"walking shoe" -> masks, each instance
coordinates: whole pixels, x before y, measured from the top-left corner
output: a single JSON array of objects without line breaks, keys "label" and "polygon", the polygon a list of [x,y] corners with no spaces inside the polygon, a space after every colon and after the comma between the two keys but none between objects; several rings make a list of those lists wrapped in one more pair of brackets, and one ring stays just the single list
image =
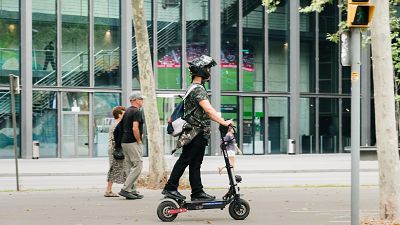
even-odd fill
[{"label": "walking shoe", "polygon": [[144,196],[139,193],[140,192],[134,191],[130,193],[134,195],[138,197],[136,198],[142,199]]},{"label": "walking shoe", "polygon": [[213,200],[217,197],[208,194],[204,192],[200,192],[196,194],[192,194],[191,196],[191,200],[194,201],[208,201]]},{"label": "walking shoe", "polygon": [[131,200],[136,199],[140,199],[139,197],[135,195],[130,192],[128,192],[124,190],[120,189],[122,190],[118,193],[120,196],[126,197],[125,198],[130,200],[133,199]]},{"label": "walking shoe", "polygon": [[169,191],[164,189],[162,192],[162,194],[166,196],[167,197],[176,199],[180,199],[182,200],[186,199],[186,197],[177,191]]}]

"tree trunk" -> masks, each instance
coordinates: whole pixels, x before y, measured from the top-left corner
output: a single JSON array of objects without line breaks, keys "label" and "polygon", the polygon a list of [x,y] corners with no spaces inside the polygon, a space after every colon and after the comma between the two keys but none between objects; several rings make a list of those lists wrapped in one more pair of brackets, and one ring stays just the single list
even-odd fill
[{"label": "tree trunk", "polygon": [[148,136],[149,150],[149,174],[147,184],[149,188],[159,188],[163,187],[166,181],[166,166],[164,154],[162,146],[162,138],[155,89],[155,84],[153,75],[149,41],[147,27],[146,19],[144,11],[144,0],[132,0],[132,5],[134,28],[136,37],[137,55],[138,59],[139,75],[141,90],[146,97],[144,105],[144,112]]},{"label": "tree trunk", "polygon": [[400,220],[400,174],[398,144],[398,138],[396,130],[394,89],[394,81],[389,21],[389,0],[375,0],[376,7],[371,30],[373,68],[373,75],[375,99],[375,120],[376,128],[377,150],[379,169],[380,208],[380,215],[381,219]]}]

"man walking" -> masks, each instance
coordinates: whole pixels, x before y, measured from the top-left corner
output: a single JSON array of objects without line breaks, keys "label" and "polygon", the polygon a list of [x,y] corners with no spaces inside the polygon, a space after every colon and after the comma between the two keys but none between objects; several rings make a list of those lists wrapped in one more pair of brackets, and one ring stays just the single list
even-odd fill
[{"label": "man walking", "polygon": [[144,122],[142,112],[140,109],[142,107],[144,98],[146,98],[138,91],[133,91],[129,97],[130,102],[131,106],[127,109],[121,122],[122,123],[123,131],[122,139],[121,143],[125,157],[125,161],[129,170],[128,172],[128,176],[119,194],[127,199],[140,199],[144,197],[138,193],[136,189],[135,183],[139,176],[142,170],[143,164],[142,156],[143,154],[143,146],[142,142],[143,130],[143,124]]},{"label": "man walking", "polygon": [[45,54],[45,58],[43,70],[47,70],[47,67],[49,63],[50,63],[53,70],[57,69],[56,68],[56,66],[54,58],[54,53],[55,49],[53,45],[53,41],[51,41],[45,46],[44,50]]}]

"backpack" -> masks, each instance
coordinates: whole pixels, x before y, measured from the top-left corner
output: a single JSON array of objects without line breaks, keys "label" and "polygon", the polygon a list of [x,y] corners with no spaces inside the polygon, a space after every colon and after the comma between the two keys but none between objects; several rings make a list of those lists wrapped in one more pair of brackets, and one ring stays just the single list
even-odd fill
[{"label": "backpack", "polygon": [[178,136],[182,133],[184,126],[187,122],[183,119],[184,113],[184,101],[185,99],[190,93],[194,88],[201,86],[202,85],[192,85],[190,89],[187,91],[185,95],[182,99],[183,99],[175,108],[171,116],[168,121],[167,128],[167,133],[172,136],[174,137]]}]

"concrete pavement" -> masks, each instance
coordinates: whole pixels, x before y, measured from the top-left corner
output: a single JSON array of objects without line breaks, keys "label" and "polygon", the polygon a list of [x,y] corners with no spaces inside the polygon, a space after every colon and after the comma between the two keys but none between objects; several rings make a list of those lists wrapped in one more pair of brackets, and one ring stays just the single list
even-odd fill
[{"label": "concrete pavement", "polygon": [[[122,198],[104,198],[103,194],[106,186],[106,173],[108,169],[108,158],[82,158],[78,159],[19,159],[19,166],[21,192],[16,192],[14,159],[0,159],[0,225],[85,225],[136,224],[147,225],[164,223],[158,220],[155,210],[161,197],[160,190],[150,190],[139,188],[145,198],[141,200],[126,200]],[[250,216],[244,221],[236,221],[229,217],[228,210],[209,210],[191,211],[179,215],[172,224],[211,224],[226,225],[230,224],[307,225],[323,225],[350,224],[350,166],[351,159],[349,154],[336,154],[334,155],[289,155],[237,156],[237,164],[236,173],[242,175],[244,181],[239,185],[244,199],[248,200],[251,206]],[[378,166],[376,161],[361,161],[360,166],[360,207],[361,218],[378,216]],[[228,180],[226,174],[219,175],[216,168],[224,163],[221,156],[205,157],[202,169],[202,178],[206,191],[217,196],[223,196],[228,186]],[[172,156],[166,156],[170,169],[178,158]],[[144,174],[148,169],[148,158],[144,158]],[[114,192],[118,192],[122,185],[113,185]],[[189,197],[190,190],[183,190],[182,193]]]},{"label": "concrete pavement", "polygon": [[[145,199],[137,200],[126,200],[120,197],[116,198],[106,198],[102,196],[104,190],[94,189],[31,191],[17,192],[0,192],[0,224],[5,225],[126,225],[138,224],[143,225],[167,224],[159,220],[156,214],[156,209],[161,197],[160,190],[140,190]],[[346,225],[350,224],[350,187],[341,187],[329,188],[243,188],[241,192],[250,205],[250,215],[245,221],[234,221],[229,215],[227,207],[223,210],[216,209],[192,211],[180,214],[171,224],[177,225],[206,224],[228,225],[237,224],[270,225]],[[378,187],[361,187],[360,214],[361,218],[377,216],[378,212]],[[225,190],[206,190],[210,193],[220,196],[224,195]],[[189,191],[185,190],[181,192],[188,197]]]}]

